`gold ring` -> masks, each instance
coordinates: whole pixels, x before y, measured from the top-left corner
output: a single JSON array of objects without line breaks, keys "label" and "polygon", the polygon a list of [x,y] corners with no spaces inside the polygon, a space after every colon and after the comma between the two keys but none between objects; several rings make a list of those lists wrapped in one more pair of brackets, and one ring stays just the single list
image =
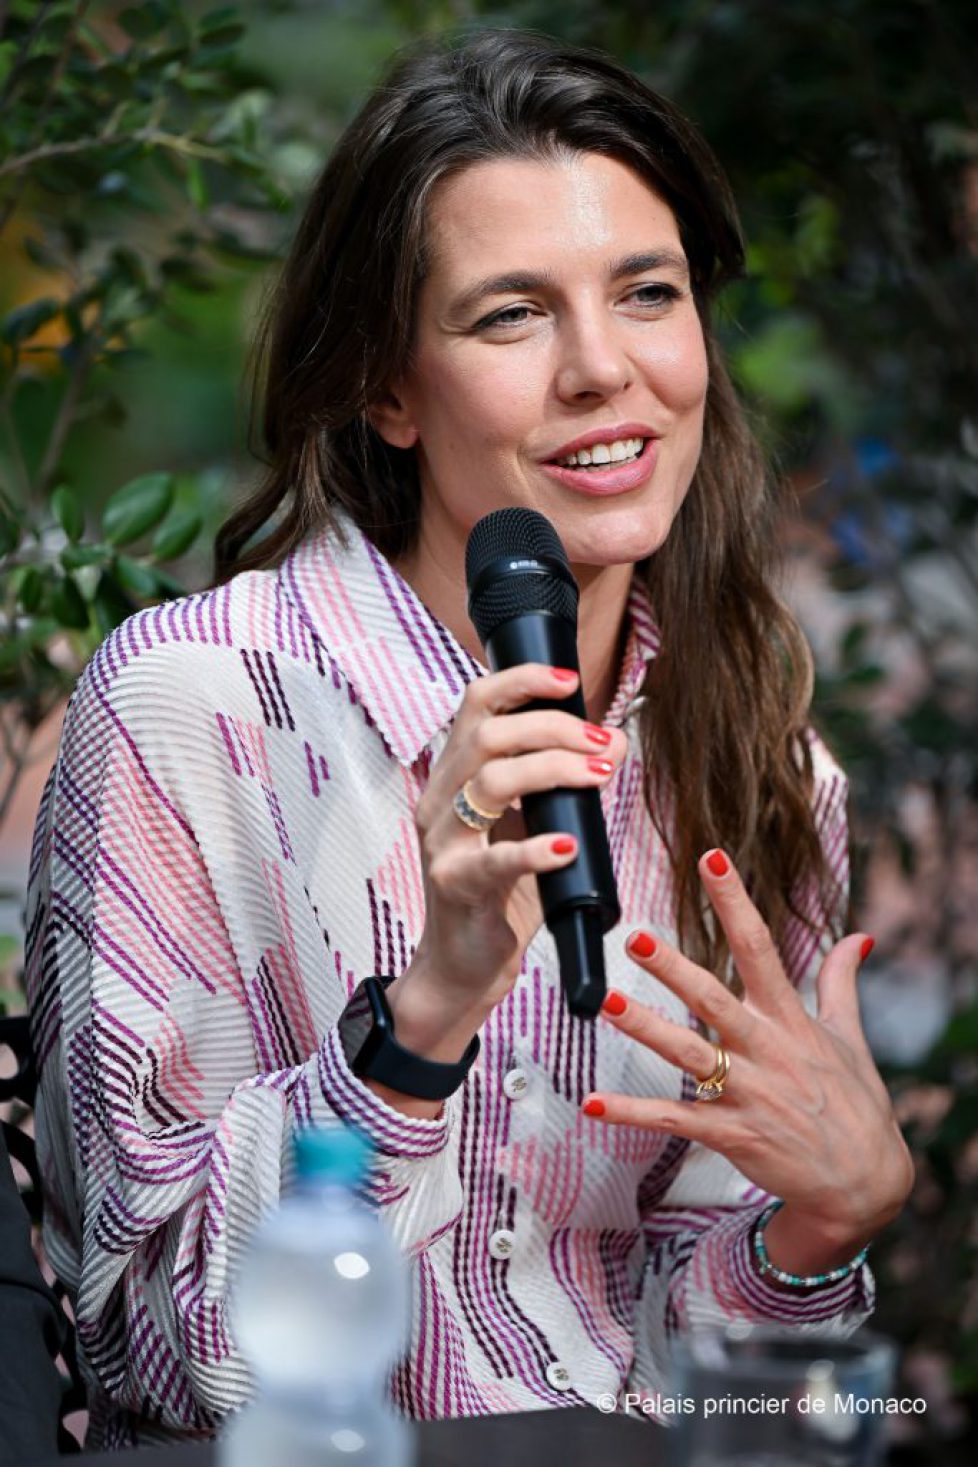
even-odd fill
[{"label": "gold ring", "polygon": [[714,1047],[716,1055],[714,1072],[704,1079],[698,1080],[695,1095],[695,1100],[713,1101],[722,1097],[730,1067],[729,1058],[722,1047],[718,1043]]},{"label": "gold ring", "polygon": [[455,795],[452,803],[454,811],[460,820],[470,828],[481,831],[487,830],[501,818],[505,811],[491,812],[482,809],[474,803],[468,792],[470,782],[466,781],[465,785]]}]

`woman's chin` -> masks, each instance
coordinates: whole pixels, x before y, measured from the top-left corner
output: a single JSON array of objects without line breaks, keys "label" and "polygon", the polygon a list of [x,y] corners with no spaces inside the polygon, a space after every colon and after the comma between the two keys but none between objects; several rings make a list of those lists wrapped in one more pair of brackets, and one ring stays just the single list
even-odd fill
[{"label": "woman's chin", "polygon": [[554,522],[572,566],[590,567],[594,570],[625,565],[631,566],[653,555],[665,541],[669,528],[668,524],[659,530],[651,530],[646,522],[640,526],[620,527],[616,530],[609,526],[593,527],[593,533],[582,535],[569,527],[563,534],[560,525]]}]

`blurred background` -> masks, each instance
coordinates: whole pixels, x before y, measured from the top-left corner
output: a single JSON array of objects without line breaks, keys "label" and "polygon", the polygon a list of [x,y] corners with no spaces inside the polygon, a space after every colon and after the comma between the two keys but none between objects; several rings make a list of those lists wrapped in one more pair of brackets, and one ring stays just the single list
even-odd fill
[{"label": "blurred background", "polygon": [[978,1428],[978,335],[978,7],[970,0],[657,0],[538,0],[417,4],[412,0],[283,0],[226,7],[166,0],[131,5],[7,0],[0,13],[0,1003],[21,1009],[22,907],[33,823],[69,691],[100,640],[134,609],[210,584],[213,532],[255,479],[245,365],[259,309],[314,175],[393,50],[417,36],[488,24],[528,28],[605,50],[678,103],[704,131],[730,176],[749,240],[749,275],[723,297],[721,327],[737,382],[792,498],[784,588],[816,652],[815,719],[852,779],[853,922],[878,940],[860,983],[866,1028],[918,1161],[912,1204],[873,1250],[880,1294],[876,1325],[901,1343],[903,1393],[927,1397],[928,1414],[895,1422],[900,1462],[964,1462]]}]

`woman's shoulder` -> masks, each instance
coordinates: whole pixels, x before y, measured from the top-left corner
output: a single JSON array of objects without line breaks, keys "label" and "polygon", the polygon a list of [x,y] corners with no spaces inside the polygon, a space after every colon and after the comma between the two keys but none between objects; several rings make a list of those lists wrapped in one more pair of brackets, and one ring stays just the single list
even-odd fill
[{"label": "woman's shoulder", "polygon": [[221,585],[185,594],[135,612],[110,631],[90,658],[75,690],[74,699],[122,700],[155,717],[165,718],[187,707],[217,706],[241,686],[263,694],[278,681],[277,665],[302,657],[302,647],[275,569],[243,571]]}]

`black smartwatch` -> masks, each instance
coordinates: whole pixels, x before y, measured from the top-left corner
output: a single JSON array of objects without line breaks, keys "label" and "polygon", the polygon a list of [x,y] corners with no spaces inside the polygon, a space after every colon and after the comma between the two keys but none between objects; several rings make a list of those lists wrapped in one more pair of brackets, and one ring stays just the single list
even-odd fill
[{"label": "black smartwatch", "polygon": [[341,1039],[351,1071],[360,1078],[371,1078],[403,1094],[427,1100],[443,1100],[460,1088],[480,1049],[480,1039],[476,1034],[457,1063],[435,1062],[414,1054],[401,1046],[395,1038],[393,1018],[385,991],[396,975],[367,977],[358,986],[339,1021]]}]

